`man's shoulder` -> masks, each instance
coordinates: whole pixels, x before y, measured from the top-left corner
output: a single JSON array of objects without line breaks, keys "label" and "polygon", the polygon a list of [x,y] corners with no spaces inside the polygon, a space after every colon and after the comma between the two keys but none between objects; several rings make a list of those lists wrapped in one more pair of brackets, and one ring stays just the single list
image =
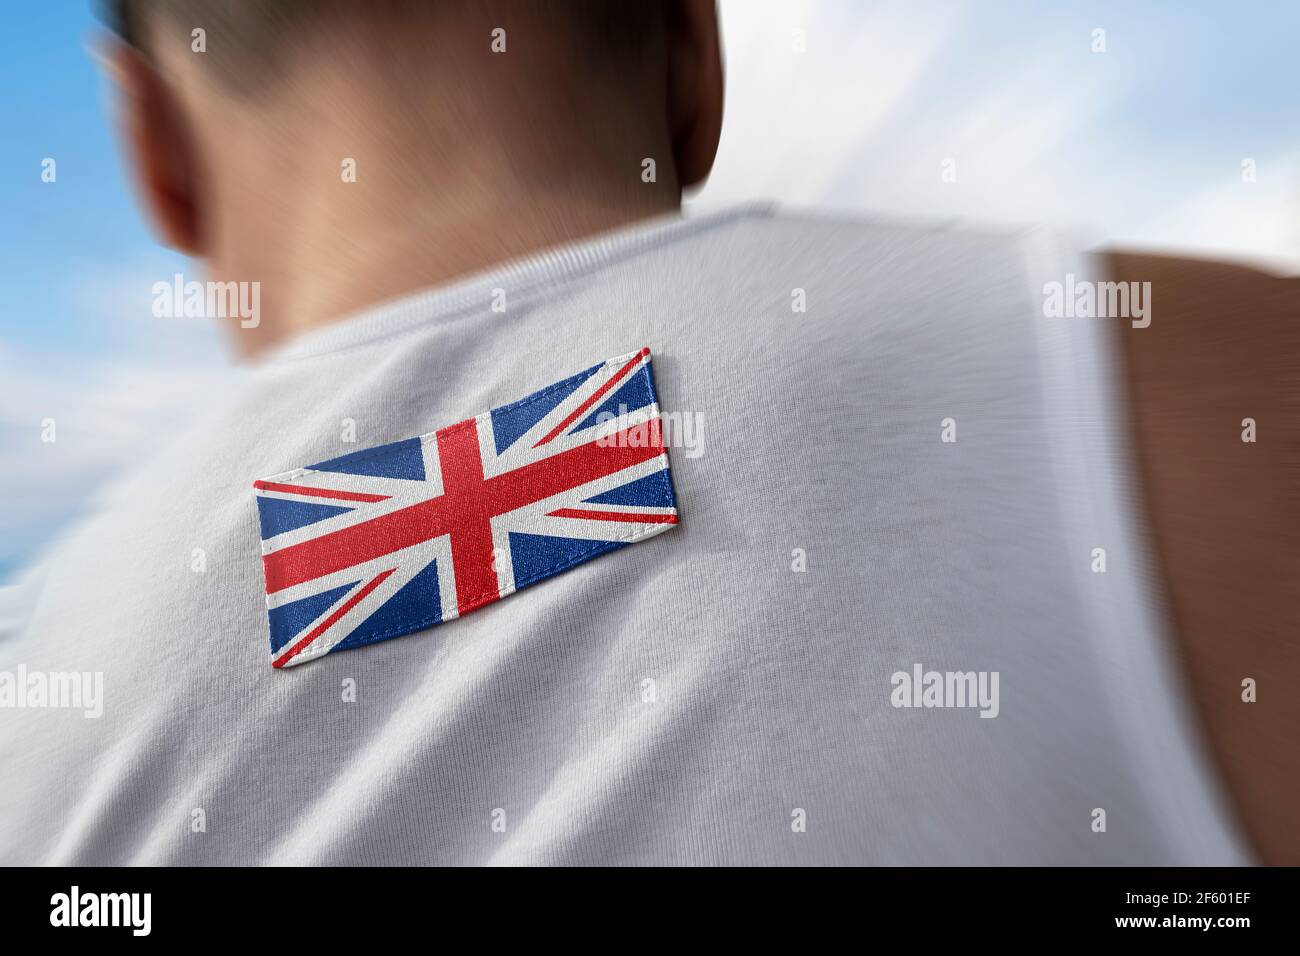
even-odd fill
[{"label": "man's shoulder", "polygon": [[748,208],[735,215],[719,217],[715,228],[696,234],[700,244],[725,251],[786,257],[802,255],[821,261],[838,261],[851,257],[860,265],[912,260],[942,266],[935,253],[963,256],[1021,254],[1026,240],[1042,233],[1039,229],[953,220],[895,218],[880,214],[860,214],[768,206]]},{"label": "man's shoulder", "polygon": [[1293,686],[1300,675],[1293,647],[1299,617],[1293,598],[1300,562],[1300,503],[1294,479],[1300,471],[1300,278],[1272,274],[1244,264],[1118,250],[1107,255],[1107,273],[1123,282],[1149,284],[1152,320],[1146,328],[1116,327],[1151,527],[1176,635],[1205,730],[1236,801],[1267,863],[1300,862],[1300,845],[1294,810],[1300,790],[1300,756],[1287,729],[1300,723],[1300,698],[1288,693],[1254,695],[1255,680],[1267,674],[1273,687]]},{"label": "man's shoulder", "polygon": [[[1083,260],[1076,245],[1031,229],[944,222],[896,220],[881,216],[833,215],[782,209],[715,222],[607,275],[607,280],[663,321],[663,311],[681,310],[680,334],[706,337],[697,318],[703,312],[720,328],[768,339],[786,338],[796,353],[833,338],[838,350],[861,351],[872,347],[872,332],[905,338],[928,332],[944,333],[951,345],[1019,315],[1025,324],[1041,313],[1044,281],[1059,279]],[[923,352],[944,344],[935,339],[912,344]]]},{"label": "man's shoulder", "polygon": [[1080,253],[1067,241],[1039,230],[954,222],[894,219],[885,216],[833,214],[796,210],[768,209],[719,221],[659,250],[660,260],[638,273],[638,283],[645,289],[645,276],[661,276],[663,282],[648,289],[659,295],[663,285],[678,284],[701,301],[729,306],[753,318],[765,313],[805,315],[809,322],[819,320],[891,321],[901,309],[925,310],[927,318],[941,322],[958,316],[951,306],[963,302],[965,313],[1006,314],[1008,307],[1026,313],[1039,308],[1043,278],[1058,277]]}]

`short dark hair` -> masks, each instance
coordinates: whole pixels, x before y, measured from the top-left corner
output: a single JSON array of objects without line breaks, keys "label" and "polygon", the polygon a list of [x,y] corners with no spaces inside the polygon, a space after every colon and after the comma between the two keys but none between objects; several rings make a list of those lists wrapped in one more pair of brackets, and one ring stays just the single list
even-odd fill
[{"label": "short dark hair", "polygon": [[103,22],[126,42],[147,53],[150,22],[203,26],[213,47],[203,61],[227,86],[247,88],[277,69],[285,40],[337,19],[432,16],[458,8],[488,17],[528,17],[530,21],[568,34],[570,39],[595,65],[626,71],[641,64],[649,50],[660,48],[664,26],[668,18],[668,0],[371,0],[363,5],[352,0],[99,0]]}]

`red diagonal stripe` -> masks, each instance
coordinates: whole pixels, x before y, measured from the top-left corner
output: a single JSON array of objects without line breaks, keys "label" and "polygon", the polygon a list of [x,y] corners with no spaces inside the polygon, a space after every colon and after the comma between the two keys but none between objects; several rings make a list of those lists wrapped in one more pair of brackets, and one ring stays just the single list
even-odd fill
[{"label": "red diagonal stripe", "polygon": [[593,405],[617,383],[631,371],[649,352],[649,348],[643,348],[639,353],[573,411],[559,424],[532,447],[538,447],[549,442],[559,435]]},{"label": "red diagonal stripe", "polygon": [[333,490],[307,486],[292,485],[258,480],[254,482],[255,489],[345,500],[368,502],[375,502],[387,500],[390,496],[385,495]]},{"label": "red diagonal stripe", "polygon": [[308,634],[298,641],[286,652],[273,662],[273,667],[280,668],[340,619],[345,614],[368,595],[397,569],[393,568],[383,572],[369,582]]},{"label": "red diagonal stripe", "polygon": [[678,520],[676,514],[664,514],[634,513],[607,511],[588,511],[570,508],[563,508],[548,513],[548,516],[639,523],[660,523],[675,524]]}]

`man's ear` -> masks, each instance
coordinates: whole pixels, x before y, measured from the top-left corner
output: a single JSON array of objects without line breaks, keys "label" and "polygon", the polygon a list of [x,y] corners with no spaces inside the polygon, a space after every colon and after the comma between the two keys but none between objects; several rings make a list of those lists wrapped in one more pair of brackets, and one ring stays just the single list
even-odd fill
[{"label": "man's ear", "polygon": [[163,242],[190,256],[202,256],[199,208],[199,169],[195,161],[197,150],[179,102],[149,60],[133,47],[112,39],[101,44],[96,52],[117,89],[119,130],[127,153],[127,167],[154,227]]},{"label": "man's ear", "polygon": [[699,184],[708,176],[715,158],[720,138],[723,109],[723,73],[717,17],[713,0],[678,0],[669,19],[667,40],[669,59],[668,96],[669,121],[677,173],[683,189]]}]

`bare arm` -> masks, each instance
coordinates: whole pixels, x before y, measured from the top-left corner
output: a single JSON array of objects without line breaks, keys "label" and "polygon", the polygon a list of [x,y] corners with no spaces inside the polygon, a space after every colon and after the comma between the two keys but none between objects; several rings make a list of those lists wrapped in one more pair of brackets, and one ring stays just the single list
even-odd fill
[{"label": "bare arm", "polygon": [[[1145,497],[1172,622],[1207,741],[1246,830],[1263,862],[1300,865],[1300,282],[1224,263],[1116,252],[1109,256],[1114,279],[1152,282],[1152,324],[1143,330],[1118,322]],[[1243,702],[1243,680],[1256,681],[1257,702]],[[1254,420],[1255,441],[1243,441],[1244,418]]]}]

